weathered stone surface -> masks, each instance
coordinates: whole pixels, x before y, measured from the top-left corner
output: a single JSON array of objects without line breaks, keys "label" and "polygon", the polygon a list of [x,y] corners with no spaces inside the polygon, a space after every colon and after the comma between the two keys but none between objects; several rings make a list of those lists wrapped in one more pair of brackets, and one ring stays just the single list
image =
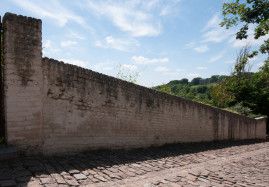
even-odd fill
[{"label": "weathered stone surface", "polygon": [[[111,157],[103,152],[95,152],[93,157],[89,157],[87,153],[76,154],[74,158],[66,157],[57,157],[57,162],[52,161],[56,158],[48,157],[45,159],[38,157],[32,157],[31,162],[25,161],[30,158],[18,158],[25,160],[19,167],[15,167],[17,160],[11,160],[8,162],[0,162],[0,166],[5,165],[5,169],[0,169],[1,177],[5,173],[7,179],[0,179],[0,186],[33,186],[100,186],[105,187],[122,186],[149,186],[153,187],[158,186],[236,186],[262,186],[267,187],[269,184],[269,141],[264,143],[248,144],[231,143],[224,146],[220,143],[208,144],[174,145],[166,147],[132,151],[124,151],[109,152],[116,157]],[[29,162],[32,168],[34,164],[43,165],[50,162],[50,168],[62,168],[63,169],[50,173],[46,171],[36,174],[30,172]],[[77,162],[83,158],[85,163],[91,163],[91,164],[78,169]],[[60,164],[69,163],[66,166],[58,167],[59,162]],[[144,168],[148,168],[143,173],[137,172]],[[116,159],[119,164],[111,165]],[[161,153],[164,156],[157,156]]]},{"label": "weathered stone surface", "polygon": [[51,174],[51,175],[58,184],[66,184],[65,180],[63,178],[60,174],[54,173],[55,174]]},{"label": "weathered stone surface", "polygon": [[41,182],[41,184],[52,184],[56,182],[50,177],[46,177],[48,178],[39,178]]},{"label": "weathered stone surface", "polygon": [[66,180],[67,184],[73,186],[79,186],[79,183],[74,179],[69,179],[71,180]]},{"label": "weathered stone surface", "polygon": [[75,169],[68,171],[70,174],[76,174],[80,173],[80,171]]},{"label": "weathered stone surface", "polygon": [[11,145],[16,145],[17,148],[22,149],[28,148],[29,153],[39,152],[41,140],[42,116],[42,73],[41,62],[42,58],[41,27],[41,20],[25,17],[8,13],[3,17],[4,39],[3,43],[4,45],[4,51],[3,53],[5,61],[4,86],[6,120],[7,143]]},{"label": "weathered stone surface", "polygon": [[75,174],[73,175],[75,179],[80,180],[88,179],[87,178],[84,174],[78,173],[80,174]]},{"label": "weathered stone surface", "polygon": [[[266,124],[265,119],[256,120],[212,107],[159,92],[86,69],[47,58],[42,58],[42,47],[41,20],[7,13],[3,18],[4,38],[4,87],[7,136],[7,143],[13,145],[29,154],[38,153],[48,154],[77,152],[89,149],[106,148],[128,148],[154,146],[177,142],[194,142],[218,140],[265,138]],[[48,168],[43,168],[34,164],[37,167],[31,167],[34,173]],[[158,166],[147,166],[146,170],[161,170]],[[83,163],[79,161],[75,163],[77,169],[83,168]],[[172,167],[173,163],[169,163],[163,167],[167,168]],[[128,176],[137,174],[129,170]]]}]

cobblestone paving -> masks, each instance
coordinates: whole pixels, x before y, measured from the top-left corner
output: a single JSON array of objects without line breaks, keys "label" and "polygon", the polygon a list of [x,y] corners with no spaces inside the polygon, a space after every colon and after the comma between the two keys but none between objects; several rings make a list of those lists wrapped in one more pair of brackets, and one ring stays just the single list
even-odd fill
[{"label": "cobblestone paving", "polygon": [[81,153],[76,155],[61,157],[21,157],[15,160],[10,161],[0,162],[0,186],[103,186],[269,186],[269,142],[250,142],[238,143],[222,143],[175,145],[166,146],[161,148],[140,149],[128,151],[101,151]]}]

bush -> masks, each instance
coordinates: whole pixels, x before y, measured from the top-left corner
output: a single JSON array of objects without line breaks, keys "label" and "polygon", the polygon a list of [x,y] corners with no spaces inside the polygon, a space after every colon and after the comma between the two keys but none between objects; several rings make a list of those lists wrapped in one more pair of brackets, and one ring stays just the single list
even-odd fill
[{"label": "bush", "polygon": [[231,107],[226,108],[226,110],[227,110],[241,114],[242,114],[249,117],[254,118],[261,116],[260,114],[255,114],[253,110],[250,108],[246,106],[243,106],[245,105],[241,102],[239,103],[238,103]]}]

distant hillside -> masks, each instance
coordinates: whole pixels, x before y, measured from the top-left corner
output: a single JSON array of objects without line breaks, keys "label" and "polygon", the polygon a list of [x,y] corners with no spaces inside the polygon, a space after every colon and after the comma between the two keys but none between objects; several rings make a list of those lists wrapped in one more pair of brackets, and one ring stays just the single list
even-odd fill
[{"label": "distant hillside", "polygon": [[209,78],[204,79],[200,77],[193,78],[190,82],[189,80],[185,78],[180,80],[174,80],[169,82],[169,83],[153,87],[153,89],[163,92],[178,96],[189,99],[205,103],[211,104],[211,101],[210,90],[212,86],[220,82],[225,78],[228,76],[220,75],[214,75]]}]

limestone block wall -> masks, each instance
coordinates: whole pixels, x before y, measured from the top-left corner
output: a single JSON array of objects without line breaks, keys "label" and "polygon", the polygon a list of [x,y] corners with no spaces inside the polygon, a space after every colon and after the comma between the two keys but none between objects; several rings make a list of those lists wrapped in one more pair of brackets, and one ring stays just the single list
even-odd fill
[{"label": "limestone block wall", "polygon": [[88,70],[51,59],[45,57],[42,62],[44,81],[43,101],[44,103],[43,113],[44,123],[43,136],[44,140],[43,151],[55,153],[61,152],[78,151],[86,149],[109,148],[126,148],[154,146],[161,145],[166,143],[185,142],[194,142],[218,140],[239,139],[247,139],[264,138],[265,134],[264,123],[260,123],[256,120],[205,105],[162,93]]},{"label": "limestone block wall", "polygon": [[8,144],[17,146],[19,150],[31,153],[58,154],[93,149],[131,148],[163,145],[167,143],[211,141],[215,140],[246,139],[265,138],[266,119],[253,119],[209,106],[159,92],[89,70],[47,58],[41,58],[41,21],[34,19],[6,13],[4,20],[5,30],[5,51],[4,55],[5,71],[5,101],[6,105],[7,137]]},{"label": "limestone block wall", "polygon": [[9,144],[16,145],[24,149],[35,150],[36,146],[40,145],[41,141],[42,117],[42,89],[43,85],[42,80],[42,72],[41,63],[42,55],[41,32],[41,20],[6,13],[3,19],[4,36],[3,41],[4,49],[3,53],[4,63],[4,93],[6,128],[6,139]]}]

